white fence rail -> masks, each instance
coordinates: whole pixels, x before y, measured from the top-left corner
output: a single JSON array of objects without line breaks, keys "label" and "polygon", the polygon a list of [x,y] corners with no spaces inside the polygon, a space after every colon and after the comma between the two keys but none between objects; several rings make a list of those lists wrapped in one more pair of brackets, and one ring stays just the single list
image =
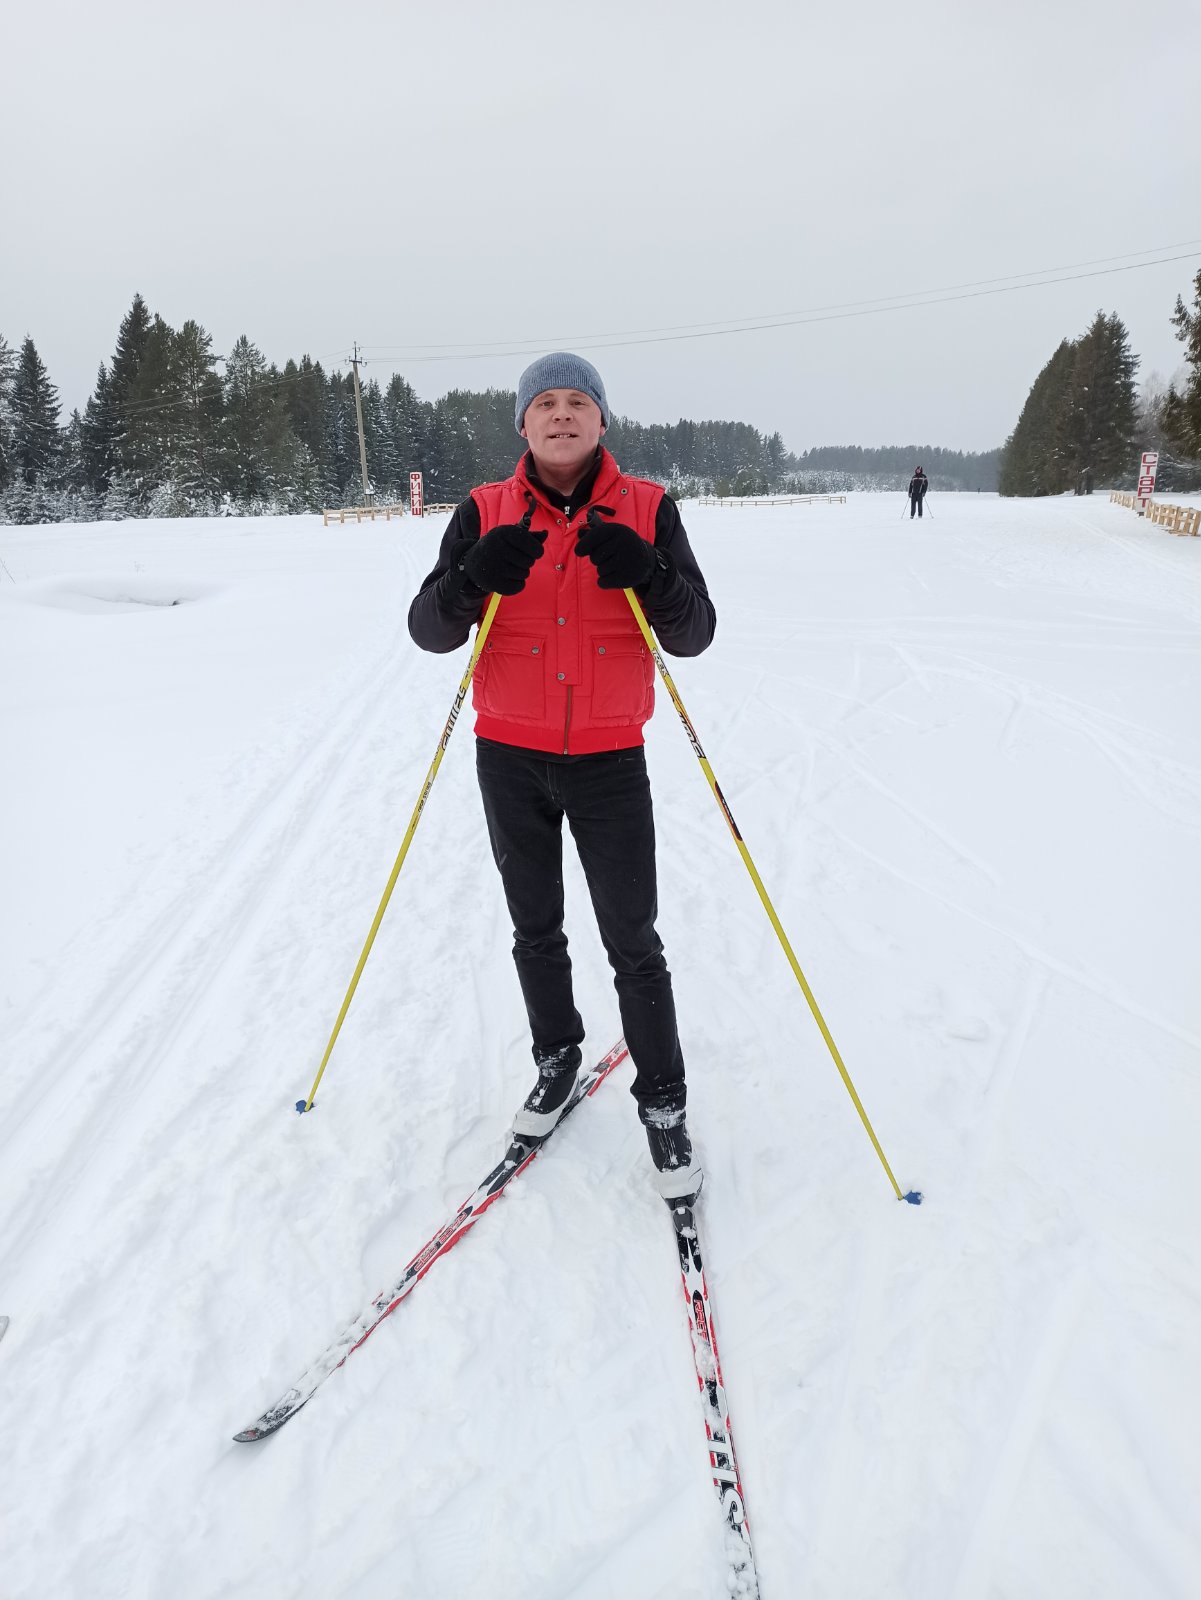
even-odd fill
[{"label": "white fence rail", "polygon": [[745,497],[703,497],[698,499],[696,503],[703,506],[761,507],[785,506],[803,504],[846,504],[846,494],[811,494],[813,495]]}]

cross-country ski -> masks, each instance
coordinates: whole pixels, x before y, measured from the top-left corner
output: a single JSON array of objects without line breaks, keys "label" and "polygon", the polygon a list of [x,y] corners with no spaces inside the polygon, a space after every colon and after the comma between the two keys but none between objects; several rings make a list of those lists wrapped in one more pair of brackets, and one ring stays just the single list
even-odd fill
[{"label": "cross-country ski", "polygon": [[[452,1216],[414,1256],[394,1283],[374,1298],[369,1307],[347,1327],[280,1398],[252,1424],[234,1435],[235,1442],[255,1442],[275,1432],[307,1403],[316,1391],[407,1297],[439,1258],[458,1244],[511,1182],[533,1162],[550,1133],[535,1145],[515,1136],[504,1156]],[[560,1110],[559,1123],[592,1094],[628,1053],[622,1039],[591,1068],[580,1074],[570,1098]]]},{"label": "cross-country ski", "polygon": [[717,1344],[713,1312],[707,1288],[695,1200],[672,1203],[671,1210],[700,1400],[703,1414],[713,1483],[724,1519],[730,1594],[740,1600],[758,1600],[759,1590],[752,1548],[746,1499],[735,1454],[729,1408]]}]

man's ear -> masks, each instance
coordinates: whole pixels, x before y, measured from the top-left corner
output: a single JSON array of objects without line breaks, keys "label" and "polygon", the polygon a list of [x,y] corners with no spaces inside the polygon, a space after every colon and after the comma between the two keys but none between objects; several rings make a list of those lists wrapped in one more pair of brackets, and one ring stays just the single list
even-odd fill
[{"label": "man's ear", "polygon": [[606,434],[607,430],[606,426],[603,423],[600,429],[600,437],[602,437]]},{"label": "man's ear", "polygon": [[526,430],[524,424],[519,431],[520,435],[523,439],[527,439],[527,435]]}]

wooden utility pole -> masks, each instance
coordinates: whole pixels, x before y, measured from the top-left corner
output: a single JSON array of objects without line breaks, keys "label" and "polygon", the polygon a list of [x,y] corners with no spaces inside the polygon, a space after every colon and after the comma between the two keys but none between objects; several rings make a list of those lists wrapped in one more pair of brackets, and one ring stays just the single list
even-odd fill
[{"label": "wooden utility pole", "polygon": [[354,345],[354,354],[351,361],[353,374],[362,478],[365,504],[369,506],[374,503],[374,491],[369,479],[367,463],[361,396],[358,367],[357,340]]}]

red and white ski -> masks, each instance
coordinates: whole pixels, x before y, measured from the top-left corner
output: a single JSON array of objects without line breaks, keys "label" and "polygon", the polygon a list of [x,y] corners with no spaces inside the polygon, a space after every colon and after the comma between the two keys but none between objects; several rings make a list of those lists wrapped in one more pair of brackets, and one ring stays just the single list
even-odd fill
[{"label": "red and white ski", "polygon": [[726,1523],[726,1552],[730,1567],[729,1593],[738,1600],[759,1600],[760,1593],[742,1487],[730,1425],[728,1404],[723,1381],[695,1214],[696,1197],[669,1204],[676,1237],[682,1281],[688,1309],[689,1327],[708,1443],[712,1479]]},{"label": "red and white ski", "polygon": [[237,1442],[255,1442],[278,1430],[310,1400],[318,1388],[351,1356],[412,1291],[437,1260],[455,1246],[519,1173],[525,1170],[568,1115],[603,1082],[628,1054],[623,1038],[595,1065],[580,1072],[576,1087],[552,1133],[540,1146],[514,1139],[504,1157],[453,1215],[411,1260],[395,1283],[381,1293],[323,1352],[285,1394],[248,1427],[233,1436]]}]

